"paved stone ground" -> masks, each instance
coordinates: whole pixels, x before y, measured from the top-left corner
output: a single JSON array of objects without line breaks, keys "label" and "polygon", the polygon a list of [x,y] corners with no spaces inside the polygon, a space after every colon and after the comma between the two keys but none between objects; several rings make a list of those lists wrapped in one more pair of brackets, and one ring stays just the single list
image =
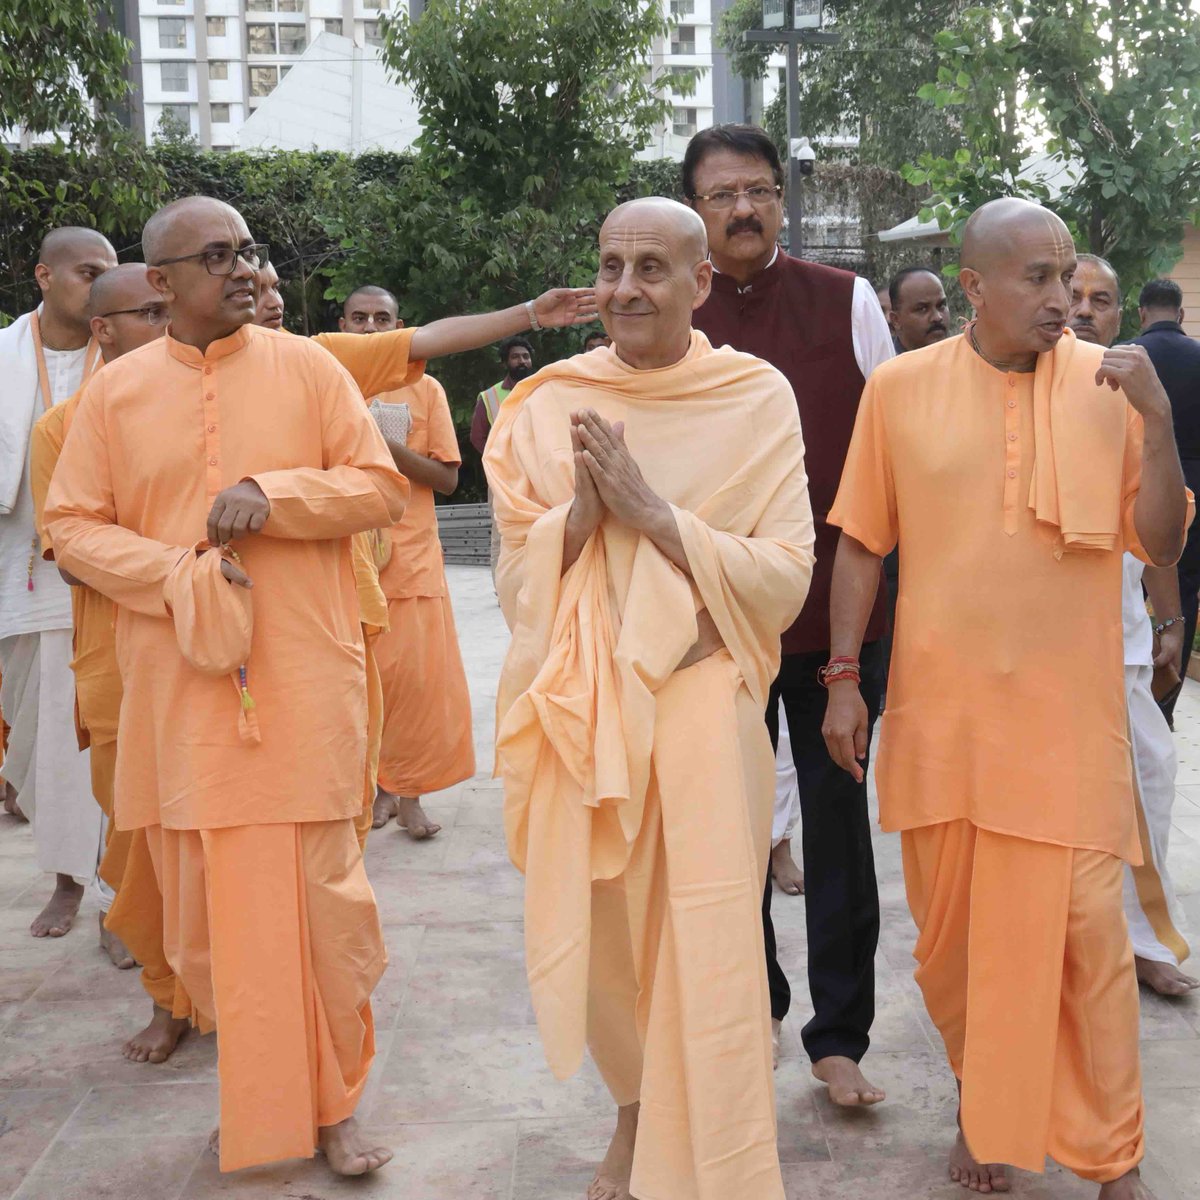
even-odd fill
[{"label": "paved stone ground", "polygon": [[[319,1159],[221,1176],[204,1148],[216,1111],[214,1039],[190,1037],[167,1065],[133,1065],[120,1058],[120,1042],[147,1019],[150,1007],[134,973],[113,970],[96,946],[94,902],[88,898],[80,925],[66,939],[36,942],[26,932],[48,889],[34,869],[30,830],[0,817],[0,1195],[27,1200],[196,1200],[218,1196],[314,1200],[346,1196],[415,1200],[579,1200],[611,1132],[612,1106],[590,1065],[569,1083],[555,1083],[542,1060],[522,969],[521,879],[507,862],[501,830],[500,793],[489,779],[495,685],[506,639],[486,570],[451,568],[451,585],[472,686],[480,777],[433,799],[428,808],[446,827],[435,841],[417,846],[393,827],[371,836],[366,860],[383,912],[391,964],[377,995],[379,1054],[364,1107],[366,1121],[398,1151],[391,1166],[366,1180],[335,1181]],[[805,1013],[803,900],[777,895],[775,906],[783,962],[799,986],[778,1079],[781,1154],[790,1200],[946,1199],[964,1194],[943,1177],[954,1117],[954,1084],[910,974],[912,931],[904,900],[897,838],[879,836],[875,845],[884,915],[878,978],[879,1010],[868,1068],[890,1093],[887,1103],[867,1113],[834,1112],[810,1077],[795,1036]],[[1160,1200],[1194,1196],[1200,1180],[1200,1001],[1171,1002],[1143,994],[1143,1040],[1150,1154],[1145,1171]],[[1200,934],[1200,684],[1190,683],[1180,708],[1181,767],[1171,864],[1195,930]],[[1093,1196],[1095,1189],[1056,1170],[1044,1177],[1020,1176],[1015,1191],[1031,1200]]]}]

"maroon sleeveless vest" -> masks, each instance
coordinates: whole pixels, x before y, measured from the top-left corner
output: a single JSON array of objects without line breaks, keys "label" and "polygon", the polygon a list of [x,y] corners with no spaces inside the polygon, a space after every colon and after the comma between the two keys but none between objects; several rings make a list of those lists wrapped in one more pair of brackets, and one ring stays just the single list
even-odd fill
[{"label": "maroon sleeveless vest", "polygon": [[[780,250],[775,262],[757,274],[740,290],[731,277],[715,273],[711,296],[693,316],[693,324],[717,347],[725,344],[768,361],[788,379],[797,398],[805,444],[805,456],[816,535],[816,563],[809,594],[801,614],[782,638],[783,654],[826,652],[830,642],[829,609],[831,576],[840,530],[825,524],[839,485],[865,381],[853,352],[851,316],[855,275],[838,269],[790,257]],[[880,586],[863,641],[874,641],[886,633],[886,593],[881,572]]]}]

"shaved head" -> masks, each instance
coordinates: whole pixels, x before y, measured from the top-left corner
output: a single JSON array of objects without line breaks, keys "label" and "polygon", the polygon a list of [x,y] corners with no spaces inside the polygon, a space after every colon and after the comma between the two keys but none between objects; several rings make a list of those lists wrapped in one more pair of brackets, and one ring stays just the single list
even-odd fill
[{"label": "shaved head", "polygon": [[387,289],[377,285],[363,285],[353,291],[347,298],[343,306],[344,311],[348,312],[354,301],[365,299],[382,300],[388,303],[398,312],[398,301],[395,295]]},{"label": "shaved head", "polygon": [[165,259],[204,248],[191,244],[195,241],[194,232],[201,224],[208,226],[215,222],[227,224],[235,244],[242,238],[235,231],[246,231],[244,219],[231,205],[211,197],[193,196],[177,200],[156,211],[148,220],[143,230],[142,243],[143,255],[147,263],[153,265]]},{"label": "shaved head", "polygon": [[658,230],[668,235],[684,256],[688,265],[694,265],[708,257],[707,231],[703,220],[696,211],[672,199],[661,197],[642,197],[620,204],[610,212],[601,229],[601,241],[606,230],[632,227]]},{"label": "shaved head", "polygon": [[371,334],[390,331],[402,325],[398,313],[398,301],[394,294],[382,286],[368,284],[359,286],[346,299],[343,306],[343,314],[339,321],[339,327],[342,331],[360,334]]},{"label": "shaved head", "polygon": [[991,201],[972,213],[964,229],[959,279],[965,295],[976,311],[976,322],[968,330],[968,339],[982,357],[999,370],[1033,371],[1038,355],[1052,350],[1064,333],[1071,304],[1072,279],[1077,265],[1072,235],[1063,221],[1049,210],[1025,200],[1011,197]]},{"label": "shaved head", "polygon": [[149,281],[145,263],[127,263],[115,267],[98,278],[92,285],[90,294],[91,332],[99,344],[105,362],[109,362],[163,335],[167,327],[168,311],[162,297]]},{"label": "shaved head", "polygon": [[160,300],[158,294],[148,282],[145,263],[128,263],[118,265],[97,278],[92,285],[89,297],[89,314],[95,318],[115,309],[137,308]]},{"label": "shaved head", "polygon": [[38,262],[53,267],[69,262],[92,258],[116,260],[116,252],[106,237],[92,229],[74,226],[63,226],[50,231],[43,239],[39,247]]},{"label": "shaved head", "polygon": [[634,200],[616,207],[605,220],[599,234],[600,267],[596,283],[597,302],[603,324],[621,360],[638,369],[655,369],[680,361],[690,349],[692,313],[709,297],[713,268],[709,260],[705,222],[696,211],[670,199],[655,197]]},{"label": "shaved head", "polygon": [[255,244],[243,216],[228,203],[209,197],[193,196],[177,200],[154,213],[144,227],[142,242],[150,280],[171,312],[171,337],[203,350],[212,342],[229,336],[241,326],[253,322],[256,310],[256,274],[266,260],[266,249]]},{"label": "shaved head", "polygon": [[90,335],[88,295],[94,282],[117,264],[116,252],[104,236],[93,230],[81,227],[65,226],[50,231],[42,241],[34,274],[42,295],[43,312],[41,320],[47,344],[60,349],[71,349],[85,344]]},{"label": "shaved head", "polygon": [[1008,260],[1033,238],[1048,239],[1064,248],[1070,247],[1073,253],[1073,240],[1065,223],[1053,212],[1029,201],[1011,196],[988,202],[972,213],[964,228],[960,265],[984,274],[991,265]]}]

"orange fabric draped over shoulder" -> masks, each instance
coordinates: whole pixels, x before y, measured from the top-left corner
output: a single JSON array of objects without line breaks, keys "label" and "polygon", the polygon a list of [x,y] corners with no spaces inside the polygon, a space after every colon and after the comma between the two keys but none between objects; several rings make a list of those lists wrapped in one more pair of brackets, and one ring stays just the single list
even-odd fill
[{"label": "orange fabric draped over shoulder", "polygon": [[[496,585],[513,638],[499,686],[497,751],[510,855],[526,876],[526,941],[529,982],[547,1059],[560,1078],[579,1067],[586,1040],[618,1103],[642,1100],[632,1191],[651,1200],[779,1199],[783,1195],[775,1142],[768,1006],[759,908],[769,842],[772,768],[762,709],[779,661],[779,637],[802,607],[811,574],[813,534],[797,408],[787,381],[767,364],[694,335],[684,359],[670,367],[639,372],[605,349],[552,365],[517,387],[502,406],[484,457],[503,543]],[[625,425],[627,443],[652,489],[672,505],[692,576],[675,567],[652,542],[608,516],[569,571],[562,571],[564,529],[575,487],[568,415],[585,405]],[[726,648],[684,672],[675,669],[695,641],[698,609],[708,609]]]}]

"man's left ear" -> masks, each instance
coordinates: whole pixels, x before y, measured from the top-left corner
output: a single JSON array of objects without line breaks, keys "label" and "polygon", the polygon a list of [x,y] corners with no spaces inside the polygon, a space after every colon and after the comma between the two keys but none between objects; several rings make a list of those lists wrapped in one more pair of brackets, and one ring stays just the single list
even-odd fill
[{"label": "man's left ear", "polygon": [[697,292],[693,302],[693,310],[699,309],[706,301],[711,292],[713,273],[713,266],[710,260],[705,259],[696,266],[696,274]]}]

